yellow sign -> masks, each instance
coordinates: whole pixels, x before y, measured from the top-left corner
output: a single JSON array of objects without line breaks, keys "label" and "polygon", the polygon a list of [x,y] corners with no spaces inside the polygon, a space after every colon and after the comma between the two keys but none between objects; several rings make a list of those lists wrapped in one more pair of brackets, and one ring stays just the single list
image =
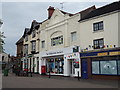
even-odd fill
[{"label": "yellow sign", "polygon": [[120,51],[118,52],[110,52],[109,55],[120,55]]},{"label": "yellow sign", "polygon": [[106,52],[104,53],[98,53],[97,56],[105,56],[109,54]]}]

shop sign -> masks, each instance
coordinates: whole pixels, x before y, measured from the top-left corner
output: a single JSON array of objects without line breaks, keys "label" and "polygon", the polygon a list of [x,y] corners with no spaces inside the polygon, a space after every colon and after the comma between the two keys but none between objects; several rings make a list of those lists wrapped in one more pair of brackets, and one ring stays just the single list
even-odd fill
[{"label": "shop sign", "polygon": [[73,54],[69,54],[64,57],[68,57],[66,58],[69,59],[79,58],[79,53],[71,53]]},{"label": "shop sign", "polygon": [[98,53],[97,56],[105,56],[109,54],[106,52],[104,53]]},{"label": "shop sign", "polygon": [[73,47],[67,47],[69,48],[64,48],[52,50],[48,51],[40,52],[40,56],[43,57],[51,56],[62,55],[69,53],[73,53]]},{"label": "shop sign", "polygon": [[63,51],[56,51],[58,52],[54,52],[46,53],[46,55],[50,55],[63,53]]},{"label": "shop sign", "polygon": [[120,55],[120,52],[109,52],[109,55]]}]

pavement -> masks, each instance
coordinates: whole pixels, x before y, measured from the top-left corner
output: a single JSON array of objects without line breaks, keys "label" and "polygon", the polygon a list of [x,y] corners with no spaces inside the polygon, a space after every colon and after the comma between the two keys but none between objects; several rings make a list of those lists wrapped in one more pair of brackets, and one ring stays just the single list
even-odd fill
[{"label": "pavement", "polygon": [[8,76],[3,76],[2,79],[2,88],[118,88],[118,80],[101,80],[85,79],[87,80],[82,79],[78,80],[77,78],[71,77],[55,76],[51,76],[51,78],[48,77],[50,76],[45,76],[47,75],[43,76],[38,74],[33,74],[32,77],[15,76],[15,74],[11,73],[10,72]]}]

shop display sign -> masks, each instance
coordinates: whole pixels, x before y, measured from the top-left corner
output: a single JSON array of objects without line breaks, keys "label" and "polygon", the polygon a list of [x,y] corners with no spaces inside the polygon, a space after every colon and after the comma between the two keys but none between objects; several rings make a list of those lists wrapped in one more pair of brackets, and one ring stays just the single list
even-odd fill
[{"label": "shop display sign", "polygon": [[105,56],[109,54],[106,52],[104,53],[98,53],[97,56]]},{"label": "shop display sign", "polygon": [[120,55],[120,52],[110,52],[109,55]]},{"label": "shop display sign", "polygon": [[78,54],[76,53],[71,54],[67,55],[68,60],[69,59],[78,58]]},{"label": "shop display sign", "polygon": [[64,48],[52,50],[48,51],[40,52],[40,56],[43,57],[52,56],[59,55],[63,55],[69,53],[73,53],[73,49],[72,51],[73,48],[71,47],[67,47],[69,48]]},{"label": "shop display sign", "polygon": [[50,55],[63,53],[63,51],[56,51],[58,52],[54,52],[46,53],[46,55]]}]

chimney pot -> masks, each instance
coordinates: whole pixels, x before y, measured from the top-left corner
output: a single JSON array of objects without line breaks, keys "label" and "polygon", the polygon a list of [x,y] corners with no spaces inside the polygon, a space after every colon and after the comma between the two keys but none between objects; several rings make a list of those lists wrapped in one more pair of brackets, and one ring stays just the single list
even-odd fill
[{"label": "chimney pot", "polygon": [[49,6],[48,11],[48,17],[49,19],[52,15],[55,9],[54,8],[54,7]]}]

